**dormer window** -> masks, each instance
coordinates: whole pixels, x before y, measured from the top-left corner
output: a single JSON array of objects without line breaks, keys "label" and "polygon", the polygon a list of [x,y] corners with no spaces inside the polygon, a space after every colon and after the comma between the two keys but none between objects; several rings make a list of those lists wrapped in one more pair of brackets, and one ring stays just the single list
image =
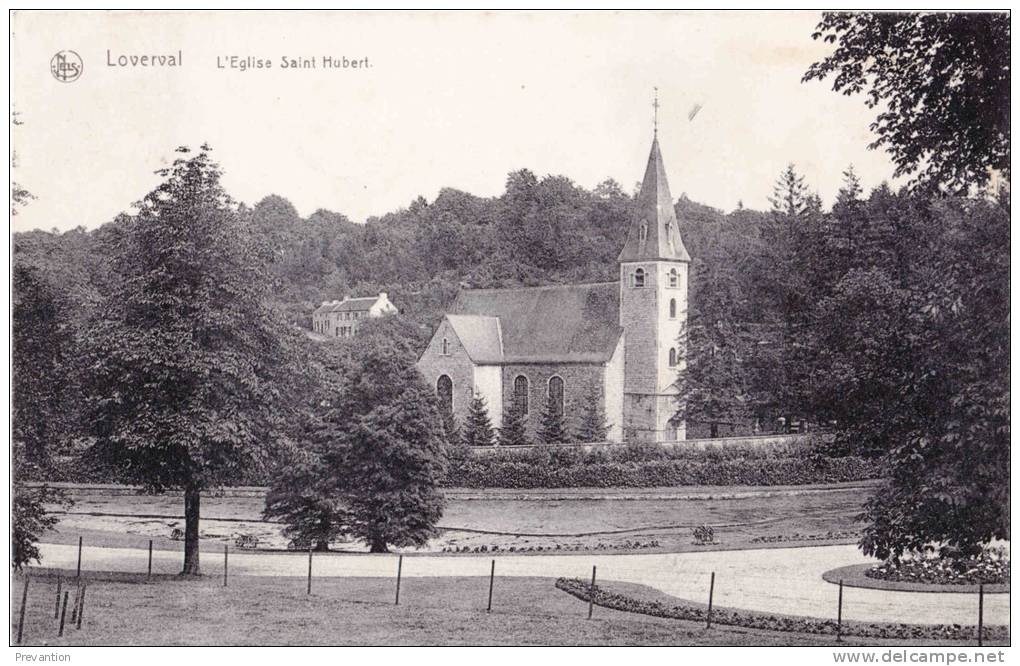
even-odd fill
[{"label": "dormer window", "polygon": [[632,286],[636,288],[640,288],[645,286],[645,272],[643,268],[637,268],[633,274],[632,279]]},{"label": "dormer window", "polygon": [[668,279],[668,284],[670,288],[678,288],[678,273],[676,269],[670,269]]}]

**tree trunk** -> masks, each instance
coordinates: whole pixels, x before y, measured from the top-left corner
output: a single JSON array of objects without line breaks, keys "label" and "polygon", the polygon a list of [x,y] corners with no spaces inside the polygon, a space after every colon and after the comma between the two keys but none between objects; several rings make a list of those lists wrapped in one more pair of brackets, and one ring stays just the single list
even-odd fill
[{"label": "tree trunk", "polygon": [[718,425],[715,421],[710,424],[710,438],[718,438]]},{"label": "tree trunk", "polygon": [[314,550],[316,552],[329,552],[329,541],[318,541],[315,543]]},{"label": "tree trunk", "polygon": [[387,544],[384,538],[377,536],[371,538],[370,545],[371,543],[370,552],[373,553],[385,553],[389,552],[387,546]]},{"label": "tree trunk", "polygon": [[200,489],[196,486],[187,486],[184,494],[185,504],[185,550],[184,565],[181,575],[200,575],[199,560],[199,530],[200,508]]}]

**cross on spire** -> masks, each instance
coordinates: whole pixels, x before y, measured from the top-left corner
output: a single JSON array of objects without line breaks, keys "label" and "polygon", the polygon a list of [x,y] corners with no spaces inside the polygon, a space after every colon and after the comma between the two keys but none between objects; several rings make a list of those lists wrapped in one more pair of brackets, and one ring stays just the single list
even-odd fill
[{"label": "cross on spire", "polygon": [[657,137],[658,117],[658,110],[659,106],[658,97],[658,87],[653,87],[654,92],[653,107],[653,134]]}]

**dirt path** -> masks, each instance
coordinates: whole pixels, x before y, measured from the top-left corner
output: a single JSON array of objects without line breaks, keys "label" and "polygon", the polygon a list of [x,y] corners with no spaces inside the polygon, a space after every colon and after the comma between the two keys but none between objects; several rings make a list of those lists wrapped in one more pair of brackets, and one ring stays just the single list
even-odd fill
[{"label": "dirt path", "polygon": [[[592,564],[597,566],[599,579],[644,584],[685,600],[706,601],[710,572],[716,572],[714,602],[720,606],[786,614],[827,618],[835,616],[837,587],[821,579],[825,570],[869,561],[853,546],[823,546],[819,547],[662,554],[549,556],[415,557],[404,558],[402,576],[413,577],[488,576],[491,558],[496,560],[497,576],[590,577]],[[850,588],[844,590],[844,618],[870,622],[973,624],[977,619],[977,595],[962,593],[914,593]],[[313,566],[315,576],[395,577],[397,561],[393,555],[334,554],[316,555]],[[307,555],[295,553],[234,553],[229,557],[231,575],[274,576],[307,576]],[[145,571],[148,553],[142,549],[88,547],[83,556],[84,571]],[[72,545],[40,544],[44,566],[74,569],[78,550]],[[1009,594],[985,595],[985,623],[1009,624]],[[176,573],[180,568],[180,554],[167,551],[154,552],[154,570],[159,573]],[[223,559],[207,554],[203,556],[205,570],[212,575],[221,572]]]}]

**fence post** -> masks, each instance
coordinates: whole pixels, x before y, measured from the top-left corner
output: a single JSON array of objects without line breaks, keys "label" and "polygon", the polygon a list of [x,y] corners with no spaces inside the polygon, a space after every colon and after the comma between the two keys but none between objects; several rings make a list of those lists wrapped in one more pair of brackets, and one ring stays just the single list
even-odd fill
[{"label": "fence post", "polygon": [[81,591],[76,625],[76,629],[80,631],[83,618],[85,603],[85,596],[87,588],[87,584],[83,584]]},{"label": "fence post", "polygon": [[82,557],[83,537],[79,536],[78,550],[77,563],[77,569],[76,578],[80,578]]},{"label": "fence post", "polygon": [[223,581],[223,586],[227,588],[228,582],[228,545],[224,544],[224,558]]},{"label": "fence post", "polygon": [[313,552],[310,546],[308,553],[308,567],[307,590],[307,594],[311,595],[312,577],[312,556]]},{"label": "fence post", "polygon": [[402,569],[402,555],[399,555],[398,560],[398,570],[397,575],[396,590],[395,605],[399,605],[400,589]]},{"label": "fence post", "polygon": [[148,561],[147,576],[147,580],[151,578],[152,570],[153,543],[154,541],[150,538],[148,545]]},{"label": "fence post", "polygon": [[69,591],[65,591],[64,594],[59,626],[58,637],[62,636],[64,628],[67,606],[69,595]]},{"label": "fence post", "polygon": [[978,646],[983,647],[983,583],[979,583],[979,600],[978,623]]},{"label": "fence post", "polygon": [[58,574],[57,582],[57,586],[55,606],[54,619],[59,618],[60,598],[62,587],[62,578],[60,574]]},{"label": "fence post", "polygon": [[838,603],[837,626],[837,642],[842,642],[841,632],[842,616],[843,594],[843,579],[839,579]]},{"label": "fence post", "polygon": [[490,580],[489,590],[488,595],[488,599],[487,612],[491,612],[492,604],[493,586],[494,580],[495,562],[494,558],[491,563]]},{"label": "fence post", "polygon": [[712,608],[713,603],[714,587],[715,573],[711,571],[710,586],[709,599],[708,603],[707,618],[706,629],[709,629],[711,626]]},{"label": "fence post", "polygon": [[81,584],[80,579],[76,587],[76,592],[71,608],[72,611],[70,620],[72,624],[75,622],[77,615],[79,601],[81,590]]},{"label": "fence post", "polygon": [[19,617],[17,637],[17,644],[21,644],[23,635],[24,621],[26,609],[28,590],[30,582],[30,576],[26,574],[21,603],[21,607],[19,613]]},{"label": "fence post", "polygon": [[589,590],[589,598],[588,619],[591,619],[593,614],[593,605],[594,595],[596,576],[596,565],[593,565],[592,574],[592,579],[591,584]]}]

